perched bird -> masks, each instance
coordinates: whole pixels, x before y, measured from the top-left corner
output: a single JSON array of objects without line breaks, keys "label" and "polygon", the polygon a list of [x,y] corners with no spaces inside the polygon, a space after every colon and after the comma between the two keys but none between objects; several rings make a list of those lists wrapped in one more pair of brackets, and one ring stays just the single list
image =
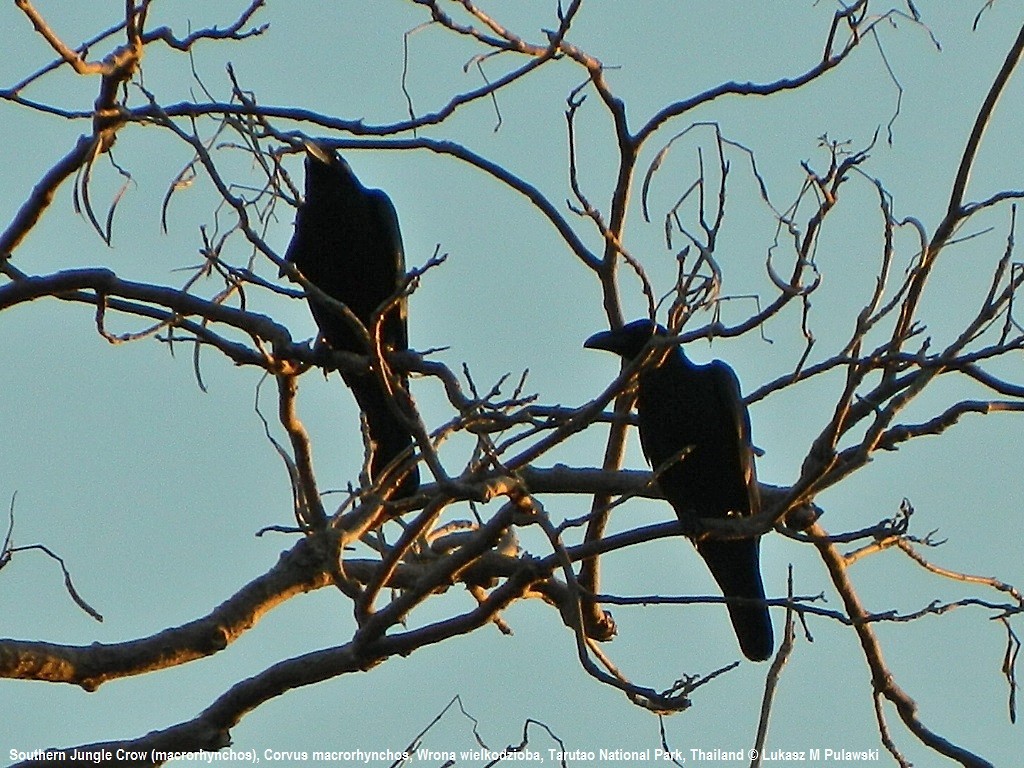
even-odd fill
[{"label": "perched bird", "polygon": [[[404,253],[397,215],[390,198],[381,190],[364,188],[346,161],[332,151],[308,142],[305,163],[305,197],[296,214],[294,233],[285,256],[316,287],[347,306],[373,337],[372,319],[375,312],[400,289],[405,274]],[[413,444],[412,434],[388,401],[388,395],[378,374],[370,371],[341,374],[359,404],[369,445],[369,471],[371,482],[377,482],[388,465]],[[347,318],[324,302],[309,295],[309,306],[325,343],[332,349],[366,355],[372,353]],[[404,296],[388,309],[381,323],[380,333],[384,346],[396,350],[407,350],[406,300]],[[417,466],[410,469],[394,493],[394,499],[414,495],[420,482]],[[401,385],[407,388],[407,376],[401,376]]]},{"label": "perched bird", "polygon": [[[636,403],[640,439],[644,453],[654,470],[664,469],[656,481],[681,520],[690,522],[700,518],[751,517],[759,512],[760,502],[754,466],[749,417],[733,370],[719,359],[707,365],[693,364],[678,347],[653,353],[665,355],[662,361],[640,371]],[[704,539],[695,544],[725,596],[764,600],[764,593],[759,564],[759,538],[727,540]],[[742,653],[755,662],[767,659],[773,651],[773,630],[766,605],[728,603],[728,610]],[[654,335],[667,335],[665,328],[643,318],[617,330],[601,332],[587,339],[584,347],[614,352],[629,362],[637,358]]]}]

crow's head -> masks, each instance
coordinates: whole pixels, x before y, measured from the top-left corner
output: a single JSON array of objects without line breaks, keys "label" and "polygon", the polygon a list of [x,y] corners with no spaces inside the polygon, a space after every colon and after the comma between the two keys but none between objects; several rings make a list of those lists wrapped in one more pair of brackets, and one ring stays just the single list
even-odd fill
[{"label": "crow's head", "polygon": [[634,321],[616,330],[604,331],[596,334],[587,339],[584,344],[586,348],[610,351],[628,360],[636,358],[654,335],[666,335],[666,328],[646,318]]},{"label": "crow's head", "polygon": [[329,191],[334,191],[360,185],[348,163],[333,150],[310,140],[305,140],[304,145],[306,152],[305,166],[306,176],[306,198],[314,197]]}]

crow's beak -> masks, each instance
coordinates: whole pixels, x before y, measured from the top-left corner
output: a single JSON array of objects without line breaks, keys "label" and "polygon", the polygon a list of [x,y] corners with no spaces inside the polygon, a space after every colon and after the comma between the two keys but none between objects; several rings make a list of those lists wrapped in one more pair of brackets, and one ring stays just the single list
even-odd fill
[{"label": "crow's beak", "polygon": [[330,165],[332,162],[331,152],[314,141],[306,139],[303,143],[308,156],[326,165]]},{"label": "crow's beak", "polygon": [[585,348],[611,351],[615,352],[616,335],[614,331],[603,331],[589,337],[584,343]]}]

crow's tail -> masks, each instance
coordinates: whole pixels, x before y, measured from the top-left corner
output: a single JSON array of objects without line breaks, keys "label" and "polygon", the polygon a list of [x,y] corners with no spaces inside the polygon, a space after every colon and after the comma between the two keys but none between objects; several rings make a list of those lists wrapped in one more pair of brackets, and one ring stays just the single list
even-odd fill
[{"label": "crow's tail", "polygon": [[[353,393],[362,413],[363,420],[370,447],[369,466],[370,480],[376,484],[389,464],[413,444],[413,436],[400,417],[393,412],[386,392],[373,372],[357,373],[344,373],[343,378]],[[399,483],[392,499],[398,499],[414,495],[418,489],[420,480],[418,466],[413,466]]]},{"label": "crow's tail", "polygon": [[[698,551],[705,561],[723,593],[727,597],[737,597],[763,601],[765,596],[759,565],[759,538],[736,540],[707,540],[698,544]],[[754,661],[763,661],[770,657],[774,649],[773,631],[768,609],[765,605],[729,602],[728,609],[731,621],[742,651],[747,658]]]}]

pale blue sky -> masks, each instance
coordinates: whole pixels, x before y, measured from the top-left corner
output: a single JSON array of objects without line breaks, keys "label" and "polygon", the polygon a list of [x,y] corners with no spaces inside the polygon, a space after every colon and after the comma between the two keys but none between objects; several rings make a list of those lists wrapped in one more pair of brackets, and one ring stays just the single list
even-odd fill
[{"label": "pale blue sky", "polygon": [[[54,563],[25,552],[0,572],[0,636],[80,644],[135,639],[203,615],[273,564],[292,539],[254,531],[293,520],[287,477],[252,408],[260,371],[236,368],[209,351],[203,355],[204,395],[194,381],[190,350],[147,341],[113,347],[96,334],[91,309],[47,300],[5,311],[1,316],[0,507],[17,492],[15,544],[44,543],[64,557],[80,592],[106,617],[99,625],[71,604]],[[450,347],[438,357],[457,370],[466,361],[482,386],[526,368],[542,402],[578,405],[597,395],[618,371],[614,358],[581,349],[584,337],[606,326],[597,283],[528,203],[474,169],[432,154],[350,151],[347,158],[365,183],[386,189],[399,211],[409,266],[421,265],[440,243],[450,260],[427,277],[409,305],[413,347]],[[970,31],[980,2],[917,2],[943,50],[906,18],[880,28],[880,40],[905,92],[891,147],[883,138],[898,95],[873,42],[866,42],[843,67],[804,90],[767,99],[723,98],[663,130],[664,141],[694,120],[718,120],[725,135],[752,148],[776,206],[788,207],[804,180],[801,159],[822,170],[829,159],[816,145],[822,133],[863,148],[880,125],[884,131],[863,170],[893,192],[896,216],[915,216],[930,230],[939,222],[973,116],[1024,18],[1015,3],[998,4]],[[658,747],[658,721],[579,669],[571,635],[545,605],[521,602],[507,612],[513,638],[490,627],[376,668],[291,693],[251,713],[232,733],[239,749],[401,748],[457,693],[493,748],[518,742],[525,718],[542,719],[571,749]],[[803,72],[819,58],[833,5],[807,2],[589,2],[569,38],[605,62],[634,129],[661,106],[727,80],[764,81]],[[830,532],[860,528],[895,514],[904,496],[917,508],[913,532],[937,530],[950,542],[928,554],[945,567],[1022,584],[1019,416],[969,417],[942,437],[918,439],[819,497]],[[332,590],[290,600],[221,654],[182,667],[106,684],[91,695],[67,686],[0,680],[0,763],[17,750],[132,737],[191,718],[230,685],[284,658],[345,642],[352,630],[351,608]],[[381,123],[403,119],[402,34],[426,18],[415,4],[393,0],[271,4],[257,19],[272,25],[259,40],[197,47],[196,68],[217,98],[227,98],[227,61],[259,101]],[[198,224],[213,222],[211,186],[203,179],[171,201],[168,235],[160,233],[160,200],[190,152],[157,128],[128,127],[120,133],[114,156],[136,179],[118,210],[111,249],[72,210],[71,184],[64,184],[43,221],[14,255],[14,264],[33,275],[70,267],[108,265],[124,278],[176,285],[199,259]],[[891,668],[931,729],[1000,765],[1012,765],[1024,751],[1022,731],[1008,723],[1002,660],[1005,630],[977,608],[878,629]],[[801,637],[780,684],[768,747],[879,749],[868,673],[852,631],[812,618],[813,644]],[[558,62],[500,94],[501,131],[489,102],[479,102],[424,135],[459,140],[535,184],[563,209],[570,192],[566,177],[565,95],[584,78],[580,69]],[[722,607],[614,608],[621,635],[605,648],[635,682],[663,688],[685,674],[706,672],[740,657]],[[875,187],[855,175],[817,250],[823,282],[810,315],[820,358],[845,339],[857,310],[871,289],[881,240]],[[831,375],[758,403],[750,410],[763,482],[793,483],[811,440],[827,422],[842,379]],[[665,721],[670,746],[733,749],[751,746],[767,665],[745,664],[694,696],[694,708]],[[1010,211],[1001,207],[971,222],[966,232],[994,231],[945,252],[920,315],[939,345],[958,331],[1004,247]],[[32,186],[88,127],[0,103],[4,171],[0,216],[5,227]],[[727,293],[773,295],[763,261],[775,222],[756,194],[744,156],[736,152],[720,254]],[[361,465],[354,403],[339,381],[312,373],[301,380],[300,413],[313,437],[321,486],[343,488]],[[619,594],[705,594],[715,588],[686,542],[660,541],[606,558],[603,589]],[[932,578],[897,552],[862,560],[851,572],[867,609],[909,611],[970,594],[1002,602],[998,594]],[[651,188],[655,223],[644,223],[634,194],[626,245],[643,261],[660,295],[671,287],[673,260],[664,247],[660,217],[693,178],[697,145],[712,148],[707,130],[677,144]],[[968,190],[968,200],[1024,185],[1024,81],[1017,73],[998,108]],[[481,82],[460,67],[477,49],[433,27],[410,38],[410,90],[420,113]],[[801,350],[795,307],[768,324],[769,345],[756,336],[689,347],[695,359],[722,357],[735,367],[746,392],[794,367]],[[606,211],[615,166],[609,120],[592,93],[579,116],[581,180],[596,205]],[[766,589],[781,596],[792,563],[799,594],[825,592],[833,609],[839,605],[816,552],[773,534],[761,545]],[[52,58],[12,3],[0,11],[0,87],[8,87]],[[123,2],[39,5],[61,35],[74,44],[117,20]],[[163,103],[184,100],[193,90],[185,57],[157,48],[144,61],[145,84]],[[227,23],[242,3],[154,3],[153,18],[178,30]],[[25,93],[36,100],[84,109],[95,99],[96,84],[64,68]],[[495,17],[536,42],[554,24],[554,2],[491,3]],[[315,333],[306,305],[253,293],[253,310],[273,314],[302,339]],[[543,461],[599,465],[605,430],[594,427]],[[451,417],[436,381],[415,379],[411,388],[429,426]],[[616,511],[616,529],[671,519],[667,504],[635,501]],[[911,407],[906,420],[921,421],[975,390],[942,385]],[[424,742],[437,749],[471,747],[470,723],[452,714]],[[896,743],[916,765],[942,765],[886,709]],[[469,598],[455,589],[413,616],[414,625],[467,609]],[[554,519],[585,513],[589,498],[554,496],[543,500]],[[282,254],[291,234],[292,212],[282,206],[266,240]],[[107,200],[121,179],[101,161],[92,195]],[[636,282],[622,274],[627,316],[645,311]],[[220,153],[233,179],[253,182],[245,161]],[[1024,380],[1020,356],[995,369],[1011,380]],[[745,318],[752,301],[726,302],[725,320]],[[455,440],[445,455],[456,468],[468,444]],[[646,466],[634,434],[625,464]],[[914,240],[900,236],[900,270],[913,254]],[[600,247],[591,227],[571,217],[590,248]],[[484,64],[493,79],[512,62],[501,57]],[[248,253],[238,238],[224,258],[242,262]],[[644,154],[644,169],[664,142],[653,140]],[[137,330],[141,323],[117,319],[113,331]],[[558,746],[534,730],[532,748]],[[545,548],[531,533],[523,544],[536,554]]]}]

